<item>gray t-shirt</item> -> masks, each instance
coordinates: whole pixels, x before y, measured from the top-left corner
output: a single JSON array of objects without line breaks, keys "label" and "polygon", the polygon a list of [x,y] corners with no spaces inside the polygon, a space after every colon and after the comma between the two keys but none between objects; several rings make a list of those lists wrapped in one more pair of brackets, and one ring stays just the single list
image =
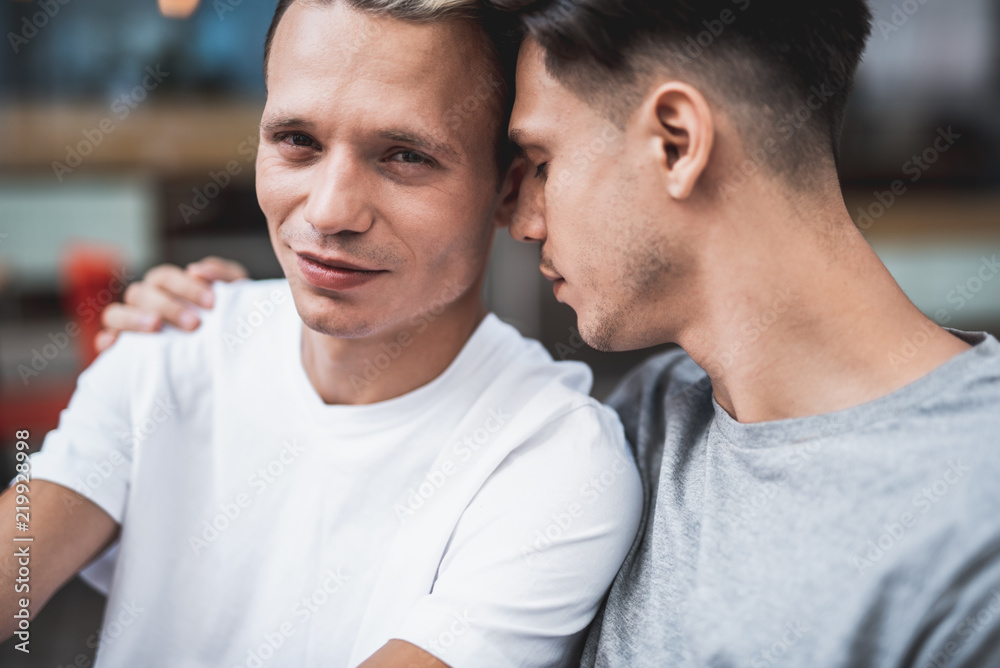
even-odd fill
[{"label": "gray t-shirt", "polygon": [[1000,343],[990,335],[955,333],[975,346],[919,380],[887,396],[844,411],[807,418],[751,424],[737,423],[714,401],[708,376],[680,351],[654,358],[630,375],[609,401],[620,413],[646,485],[646,511],[640,532],[588,637],[582,665],[634,668],[816,666],[943,667],[1000,666]]}]

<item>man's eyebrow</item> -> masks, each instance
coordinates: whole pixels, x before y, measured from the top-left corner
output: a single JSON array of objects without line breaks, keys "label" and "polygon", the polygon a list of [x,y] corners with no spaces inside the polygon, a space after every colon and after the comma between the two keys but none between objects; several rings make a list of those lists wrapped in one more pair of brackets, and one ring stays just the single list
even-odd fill
[{"label": "man's eyebrow", "polygon": [[289,117],[276,117],[268,119],[262,119],[260,126],[261,130],[265,132],[273,131],[280,128],[288,128],[290,127],[310,130],[315,127],[313,123],[302,118],[287,116]]},{"label": "man's eyebrow", "polygon": [[[415,148],[443,155],[454,162],[462,164],[461,154],[449,143],[422,136],[410,131],[399,129],[381,130],[377,136],[390,141],[396,141],[408,144]],[[283,128],[299,128],[305,130],[312,130],[316,128],[314,123],[298,117],[287,116],[261,120],[260,127],[262,131],[268,132]]]},{"label": "man's eyebrow", "polygon": [[421,136],[405,130],[393,129],[380,131],[378,134],[382,138],[391,141],[398,141],[432,153],[438,153],[443,155],[456,163],[462,163],[463,161],[459,152],[449,143]]}]

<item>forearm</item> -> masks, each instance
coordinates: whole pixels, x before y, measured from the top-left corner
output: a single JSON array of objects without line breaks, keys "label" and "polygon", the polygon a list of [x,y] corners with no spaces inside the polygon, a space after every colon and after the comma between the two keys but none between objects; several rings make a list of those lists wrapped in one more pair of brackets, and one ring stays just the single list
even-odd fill
[{"label": "forearm", "polygon": [[[33,480],[24,487],[11,486],[0,495],[0,641],[10,637],[17,628],[16,614],[22,609],[21,600],[27,601],[32,619],[53,594],[117,536],[118,526],[112,518],[95,504],[63,486],[43,480]],[[18,529],[18,521],[29,528],[26,532]]]}]

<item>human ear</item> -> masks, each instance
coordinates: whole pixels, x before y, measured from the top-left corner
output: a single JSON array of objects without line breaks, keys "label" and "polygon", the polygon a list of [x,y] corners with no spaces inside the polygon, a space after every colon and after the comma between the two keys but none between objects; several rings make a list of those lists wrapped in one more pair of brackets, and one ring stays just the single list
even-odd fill
[{"label": "human ear", "polygon": [[517,207],[521,185],[525,175],[527,167],[526,161],[523,157],[519,156],[514,158],[504,177],[500,190],[500,201],[494,213],[494,225],[499,228],[505,228],[509,226]]},{"label": "human ear", "polygon": [[666,190],[671,197],[679,200],[688,198],[705,171],[712,151],[715,132],[715,124],[713,112],[706,98],[694,87],[682,82],[673,81],[664,83],[649,93],[640,106],[638,119],[640,130],[645,134],[646,144],[661,173]]}]

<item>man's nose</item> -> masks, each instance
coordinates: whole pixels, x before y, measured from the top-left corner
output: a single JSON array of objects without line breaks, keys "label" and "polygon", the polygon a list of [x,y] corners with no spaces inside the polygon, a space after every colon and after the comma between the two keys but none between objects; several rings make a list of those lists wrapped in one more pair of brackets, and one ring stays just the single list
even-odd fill
[{"label": "man's nose", "polygon": [[534,242],[541,243],[546,239],[544,189],[544,185],[527,175],[522,183],[516,209],[509,228],[511,236],[516,240],[524,242]]},{"label": "man's nose", "polygon": [[335,234],[346,231],[359,233],[369,230],[373,221],[373,214],[369,205],[368,190],[363,169],[347,152],[330,153],[310,175],[308,199],[303,214],[306,221],[322,234]]}]

